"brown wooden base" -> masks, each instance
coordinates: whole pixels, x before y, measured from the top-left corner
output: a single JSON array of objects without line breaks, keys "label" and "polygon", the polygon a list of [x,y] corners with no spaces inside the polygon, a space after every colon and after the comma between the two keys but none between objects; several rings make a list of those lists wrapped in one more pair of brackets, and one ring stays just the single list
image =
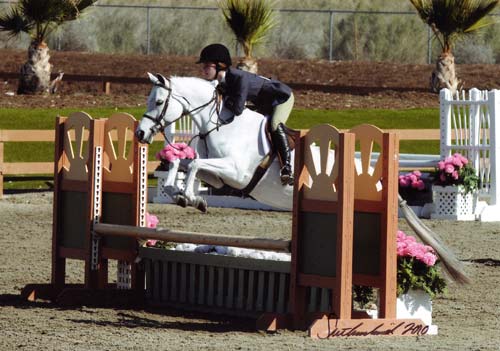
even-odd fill
[{"label": "brown wooden base", "polygon": [[27,301],[46,300],[50,300],[58,305],[67,307],[74,306],[105,307],[115,307],[126,308],[144,306],[144,295],[143,291],[126,290],[122,289],[117,289],[112,285],[106,289],[90,289],[86,288],[82,285],[74,284],[69,284],[59,288],[51,284],[29,284],[22,289],[21,293],[21,297]]},{"label": "brown wooden base", "polygon": [[420,319],[348,319],[344,320],[336,319],[331,319],[324,317],[313,322],[309,329],[309,337],[316,339],[324,339],[336,337],[385,336],[418,336],[427,334],[429,327],[423,323]]},{"label": "brown wooden base", "polygon": [[274,332],[280,329],[297,330],[308,330],[308,326],[312,324],[315,321],[323,317],[325,313],[318,312],[316,313],[308,313],[301,317],[288,313],[289,314],[266,313],[262,314],[256,321],[256,326],[257,330],[261,330],[270,332]]}]

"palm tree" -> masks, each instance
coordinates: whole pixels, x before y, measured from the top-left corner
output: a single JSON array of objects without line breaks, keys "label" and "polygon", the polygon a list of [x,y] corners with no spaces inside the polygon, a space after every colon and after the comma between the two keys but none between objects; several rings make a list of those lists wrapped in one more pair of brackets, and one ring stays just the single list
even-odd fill
[{"label": "palm tree", "polygon": [[431,78],[431,88],[435,93],[442,87],[446,87],[455,93],[460,83],[456,76],[454,58],[452,51],[453,47],[457,40],[486,26],[495,23],[491,16],[485,16],[493,10],[500,0],[409,0],[417,10],[419,15],[424,22],[429,25],[432,30],[442,49]]},{"label": "palm tree", "polygon": [[257,73],[258,67],[257,63],[252,56],[252,51],[255,46],[263,42],[266,38],[271,28],[275,26],[276,22],[270,2],[265,0],[218,0],[219,7],[222,11],[225,21],[233,32],[236,37],[237,42],[243,47],[244,57],[237,65],[238,68],[252,72]]},{"label": "palm tree", "polygon": [[95,0],[19,0],[10,10],[0,15],[0,30],[6,32],[12,37],[18,36],[22,33],[26,33],[32,37],[28,51],[28,61],[21,67],[18,94],[30,94],[49,91],[50,85],[50,77],[52,69],[50,62],[49,49],[45,41],[48,35],[64,22],[75,20],[81,15],[82,11],[97,1]]}]

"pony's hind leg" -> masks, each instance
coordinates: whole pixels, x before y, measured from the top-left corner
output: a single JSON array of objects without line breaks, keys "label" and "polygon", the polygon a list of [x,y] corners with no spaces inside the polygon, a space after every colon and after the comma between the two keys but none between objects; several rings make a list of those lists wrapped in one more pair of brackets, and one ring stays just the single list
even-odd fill
[{"label": "pony's hind leg", "polygon": [[218,185],[222,185],[221,179],[223,175],[227,180],[229,176],[234,178],[233,179],[243,172],[238,172],[234,165],[233,159],[229,158],[222,158],[218,159],[195,159],[188,165],[185,185],[184,195],[188,201],[188,205],[196,208],[206,213],[207,208],[207,204],[205,199],[194,192],[194,182],[197,176],[198,172],[206,177],[213,180],[218,179],[219,181]]}]

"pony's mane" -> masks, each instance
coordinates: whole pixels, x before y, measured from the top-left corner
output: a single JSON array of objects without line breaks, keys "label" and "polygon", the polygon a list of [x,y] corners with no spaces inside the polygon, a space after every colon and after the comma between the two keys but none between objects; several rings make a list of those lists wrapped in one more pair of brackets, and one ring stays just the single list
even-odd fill
[{"label": "pony's mane", "polygon": [[185,95],[184,94],[189,95],[193,93],[193,89],[199,93],[202,92],[206,92],[211,96],[213,93],[215,87],[213,83],[203,79],[196,77],[189,77],[171,76],[170,79],[172,86],[172,88],[176,90],[177,94]]}]

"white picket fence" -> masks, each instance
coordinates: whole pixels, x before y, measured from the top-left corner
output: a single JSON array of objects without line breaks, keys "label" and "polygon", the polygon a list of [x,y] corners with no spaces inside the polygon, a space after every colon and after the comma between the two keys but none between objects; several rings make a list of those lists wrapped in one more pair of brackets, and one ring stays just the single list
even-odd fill
[{"label": "white picket fence", "polygon": [[500,127],[496,120],[500,113],[500,90],[482,91],[474,88],[467,92],[463,91],[457,92],[454,96],[447,88],[440,91],[440,153],[442,158],[449,156],[457,152],[470,159],[480,180],[478,198],[479,202],[475,212],[481,221],[500,221],[500,207],[498,203],[500,199],[500,189],[498,185],[498,178],[500,174],[500,153],[498,141]]}]

